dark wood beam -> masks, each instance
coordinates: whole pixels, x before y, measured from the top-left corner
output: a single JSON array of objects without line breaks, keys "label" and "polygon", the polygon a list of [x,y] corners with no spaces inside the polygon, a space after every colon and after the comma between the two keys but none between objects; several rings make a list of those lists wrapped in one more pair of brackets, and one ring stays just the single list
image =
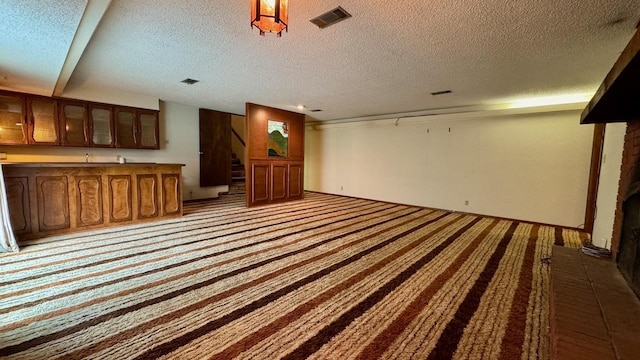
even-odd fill
[{"label": "dark wood beam", "polygon": [[636,119],[640,118],[640,29],[638,29],[604,80],[592,99],[582,113],[581,118],[581,124],[586,124],[616,122],[626,122],[632,119]]}]

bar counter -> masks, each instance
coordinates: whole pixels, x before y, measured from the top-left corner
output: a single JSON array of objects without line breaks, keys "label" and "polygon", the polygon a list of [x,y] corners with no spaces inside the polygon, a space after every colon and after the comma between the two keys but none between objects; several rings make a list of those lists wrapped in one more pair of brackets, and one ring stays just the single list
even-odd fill
[{"label": "bar counter", "polygon": [[72,163],[59,162],[55,163],[2,163],[12,228],[18,240],[43,237],[50,234],[65,233],[182,216],[182,164],[136,163]]}]

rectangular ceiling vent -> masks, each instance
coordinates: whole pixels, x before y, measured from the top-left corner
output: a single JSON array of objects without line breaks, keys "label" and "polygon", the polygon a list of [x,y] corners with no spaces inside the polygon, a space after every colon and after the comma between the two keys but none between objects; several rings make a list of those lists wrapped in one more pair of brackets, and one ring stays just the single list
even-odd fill
[{"label": "rectangular ceiling vent", "polygon": [[329,26],[351,17],[352,15],[347,12],[340,6],[336,8],[321,15],[310,20],[313,24],[317,25],[321,30]]}]

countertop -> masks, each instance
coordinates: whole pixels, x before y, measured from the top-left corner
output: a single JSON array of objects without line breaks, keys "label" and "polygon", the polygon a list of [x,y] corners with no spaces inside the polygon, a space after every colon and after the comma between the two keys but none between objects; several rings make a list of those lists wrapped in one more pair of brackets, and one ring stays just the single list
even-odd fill
[{"label": "countertop", "polygon": [[142,162],[130,162],[126,163],[112,162],[2,162],[0,165],[14,167],[129,167],[173,165],[184,166],[186,164],[172,163],[164,163]]}]

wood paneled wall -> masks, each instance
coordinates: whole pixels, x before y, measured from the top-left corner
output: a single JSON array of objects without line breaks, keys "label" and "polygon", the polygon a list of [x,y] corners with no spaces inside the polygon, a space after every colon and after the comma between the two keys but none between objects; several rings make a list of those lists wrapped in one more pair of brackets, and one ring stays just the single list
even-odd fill
[{"label": "wood paneled wall", "polygon": [[[247,156],[245,167],[247,176],[246,189],[246,198],[247,206],[251,206],[300,199],[304,196],[303,187],[304,152],[304,128],[305,116],[302,114],[250,103],[246,103],[246,152]],[[286,122],[289,130],[288,157],[268,157],[268,134],[267,130],[268,120],[273,120]]]}]

